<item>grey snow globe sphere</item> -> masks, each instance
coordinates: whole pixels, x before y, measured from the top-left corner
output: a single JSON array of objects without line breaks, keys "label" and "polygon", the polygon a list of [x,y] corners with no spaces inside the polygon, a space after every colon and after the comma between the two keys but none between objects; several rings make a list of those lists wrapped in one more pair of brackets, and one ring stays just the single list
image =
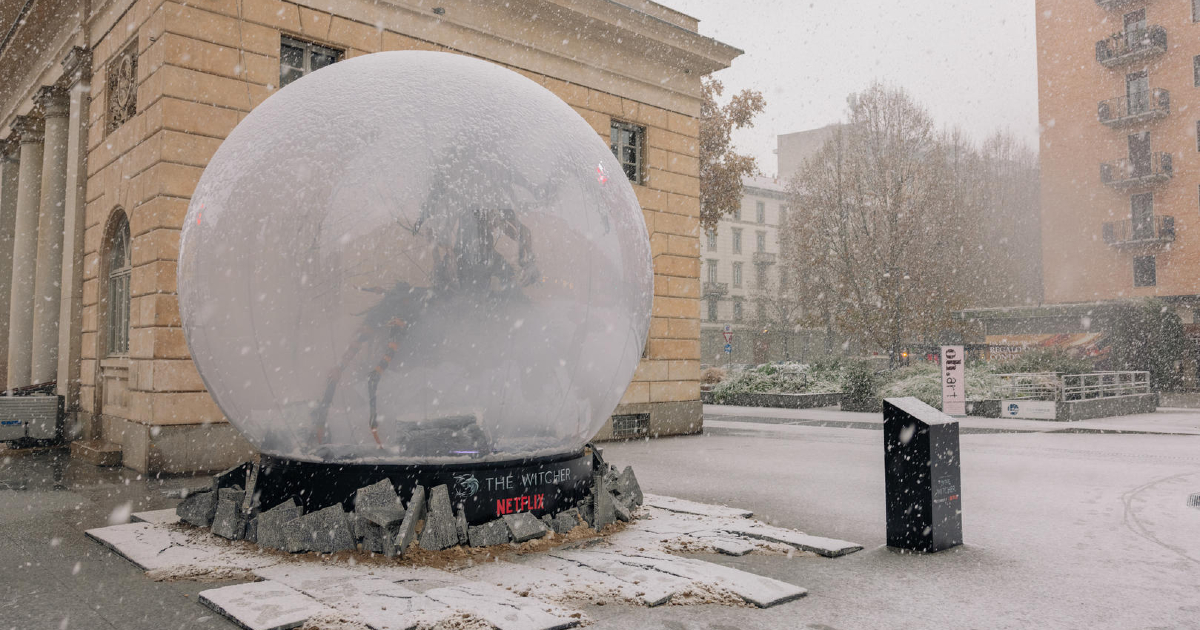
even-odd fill
[{"label": "grey snow globe sphere", "polygon": [[596,131],[557,96],[522,75],[481,60],[437,52],[386,52],[349,59],[305,76],[274,94],[247,116],[221,145],[199,180],[183,229],[177,274],[186,342],[207,388],[229,420],[263,453],[287,459],[327,463],[422,464],[519,460],[578,452],[612,414],[636,368],[648,333],[653,287],[650,246],[640,206],[621,166]]}]

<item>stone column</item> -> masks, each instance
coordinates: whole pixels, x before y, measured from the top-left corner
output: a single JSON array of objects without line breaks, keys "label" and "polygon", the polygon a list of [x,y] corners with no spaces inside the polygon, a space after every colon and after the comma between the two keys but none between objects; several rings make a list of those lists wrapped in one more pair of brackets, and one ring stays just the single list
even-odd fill
[{"label": "stone column", "polygon": [[7,387],[8,326],[13,262],[13,234],[15,227],[15,221],[19,180],[19,144],[15,142],[0,143],[0,388]]},{"label": "stone column", "polygon": [[[70,104],[65,211],[59,324],[57,380],[57,393],[63,396],[68,417],[74,416],[79,406],[81,351],[83,260],[87,174],[86,166],[91,63],[91,51],[75,46],[62,63],[68,84]],[[85,430],[85,438],[93,438],[92,431]]]},{"label": "stone column", "polygon": [[66,90],[58,87],[48,86],[40,88],[36,99],[44,115],[45,127],[34,293],[34,327],[32,365],[32,384],[55,381],[58,367],[58,327],[60,313],[64,223],[69,127],[69,100]]},{"label": "stone column", "polygon": [[40,118],[18,115],[11,127],[20,140],[19,177],[16,208],[10,302],[7,387],[11,389],[31,384],[34,287],[37,251],[37,239],[43,155],[43,124]]}]

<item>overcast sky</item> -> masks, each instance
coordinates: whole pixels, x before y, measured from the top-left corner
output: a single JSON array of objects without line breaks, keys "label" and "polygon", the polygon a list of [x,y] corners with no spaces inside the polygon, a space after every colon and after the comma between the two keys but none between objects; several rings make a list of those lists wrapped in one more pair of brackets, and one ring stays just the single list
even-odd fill
[{"label": "overcast sky", "polygon": [[960,126],[978,140],[999,128],[1008,128],[1037,149],[1037,99],[1034,0],[911,0],[907,2],[882,2],[878,0],[658,0],[700,20],[700,32],[746,51],[730,68],[716,74],[726,85],[726,95],[744,88],[760,89],[767,101],[766,111],[757,118],[754,129],[734,135],[739,148],[756,156],[764,174],[775,175],[775,135],[819,127],[842,119],[848,93],[860,91],[877,79],[907,88],[932,114],[938,126]]}]

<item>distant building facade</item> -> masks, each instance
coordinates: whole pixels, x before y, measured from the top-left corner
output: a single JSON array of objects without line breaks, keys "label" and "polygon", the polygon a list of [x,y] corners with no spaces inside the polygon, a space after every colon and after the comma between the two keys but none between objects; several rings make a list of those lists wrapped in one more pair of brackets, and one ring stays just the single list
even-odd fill
[{"label": "distant building facade", "polygon": [[1146,0],[1038,0],[1036,14],[1038,61],[1041,184],[1040,189],[1043,291],[1045,304],[1037,308],[974,310],[965,314],[982,322],[987,343],[1016,349],[1036,345],[1094,345],[1107,328],[1113,306],[1136,298],[1162,298],[1181,318],[1193,339],[1200,337],[1194,310],[1200,306],[1200,145],[1196,144],[1200,121],[1200,2],[1150,2]]},{"label": "distant building facade", "polygon": [[[785,242],[780,228],[786,224],[789,210],[786,189],[775,178],[747,177],[743,179],[743,197],[738,211],[719,220],[717,230],[706,233],[701,241],[703,299],[701,303],[702,363],[719,366],[726,363],[753,364],[784,360],[797,360],[810,356],[820,342],[806,332],[797,332],[790,316],[798,316],[796,305],[787,294],[788,279],[781,263]],[[726,354],[724,333],[727,325],[733,333],[732,352]]]},{"label": "distant building facade", "polygon": [[228,423],[205,390],[183,337],[175,292],[180,228],[194,187],[210,157],[238,122],[284,83],[342,59],[384,50],[436,50],[471,55],[504,65],[538,82],[570,104],[620,156],[642,206],[651,240],[655,275],[654,311],[645,356],[614,417],[598,437],[699,432],[700,308],[698,125],[702,76],[727,66],[740,51],[697,33],[697,20],[647,0],[538,0],[486,7],[451,1],[436,9],[416,0],[376,4],[270,0],[200,4],[157,0],[48,0],[0,3],[0,177],[0,364],[6,389],[50,384],[64,397],[75,454],[120,452],[124,465],[145,472],[181,472],[219,468],[247,456],[250,447]]},{"label": "distant building facade", "polygon": [[842,125],[842,123],[834,123],[819,128],[778,135],[776,152],[777,166],[777,179],[785,185],[801,168],[804,162],[820,150]]}]

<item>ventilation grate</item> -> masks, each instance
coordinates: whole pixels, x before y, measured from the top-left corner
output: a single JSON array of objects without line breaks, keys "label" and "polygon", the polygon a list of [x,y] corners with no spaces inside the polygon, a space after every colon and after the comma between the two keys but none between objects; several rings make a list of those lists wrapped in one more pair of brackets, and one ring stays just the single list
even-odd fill
[{"label": "ventilation grate", "polygon": [[1187,506],[1195,508],[1200,508],[1200,493],[1196,493],[1189,496]]},{"label": "ventilation grate", "polygon": [[617,439],[634,438],[648,435],[649,423],[650,417],[648,413],[639,414],[617,415],[612,416],[612,424],[613,438]]}]

